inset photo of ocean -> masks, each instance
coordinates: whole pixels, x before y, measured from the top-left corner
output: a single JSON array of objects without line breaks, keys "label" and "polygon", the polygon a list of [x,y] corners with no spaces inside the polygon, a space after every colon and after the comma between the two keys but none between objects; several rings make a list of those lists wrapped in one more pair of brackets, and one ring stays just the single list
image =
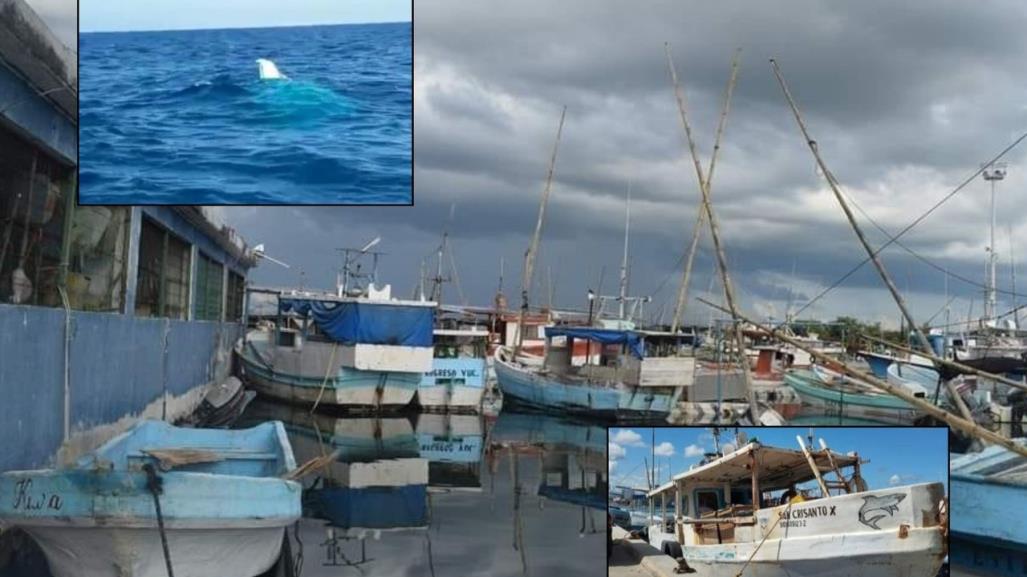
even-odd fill
[{"label": "inset photo of ocean", "polygon": [[[293,205],[298,204],[401,205],[412,204],[412,28],[409,3],[386,2],[393,10],[343,8],[312,2],[286,9],[275,19],[257,3],[251,14],[244,3],[230,2],[210,9],[210,18],[178,18],[194,2],[133,5],[123,14],[108,14],[114,3],[84,0],[81,7],[80,66],[80,203],[89,204]],[[159,22],[154,15],[164,13],[167,17]]]}]

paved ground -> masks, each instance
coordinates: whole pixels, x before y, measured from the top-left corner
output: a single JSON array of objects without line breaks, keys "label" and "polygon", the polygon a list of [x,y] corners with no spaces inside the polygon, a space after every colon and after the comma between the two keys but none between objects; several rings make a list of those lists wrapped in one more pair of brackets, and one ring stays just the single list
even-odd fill
[{"label": "paved ground", "polygon": [[609,577],[653,577],[646,569],[641,566],[631,553],[628,546],[615,542],[612,555],[609,560]]}]

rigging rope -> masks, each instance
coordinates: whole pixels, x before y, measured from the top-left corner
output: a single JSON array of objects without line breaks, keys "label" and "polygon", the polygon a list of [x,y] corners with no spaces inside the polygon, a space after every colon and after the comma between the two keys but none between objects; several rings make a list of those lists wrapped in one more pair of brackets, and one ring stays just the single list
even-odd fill
[{"label": "rigging rope", "polygon": [[[976,171],[924,213],[918,217],[895,235],[889,237],[889,240],[873,252],[874,257],[885,249],[919,224],[945,203],[967,186],[988,167],[998,161],[1027,138],[1027,131],[988,162],[983,164]],[[872,259],[868,256],[831,285],[819,293],[799,309],[793,316],[797,316],[839,286]],[[784,321],[777,326],[778,330],[788,322]]]}]

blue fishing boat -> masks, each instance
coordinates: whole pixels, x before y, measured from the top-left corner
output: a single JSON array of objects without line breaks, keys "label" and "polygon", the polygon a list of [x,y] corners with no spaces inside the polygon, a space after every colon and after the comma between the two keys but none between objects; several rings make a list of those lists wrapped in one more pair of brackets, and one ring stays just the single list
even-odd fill
[{"label": "blue fishing boat", "polygon": [[301,485],[284,478],[297,467],[282,423],[270,422],[245,430],[180,429],[160,421],[142,421],[66,469],[6,472],[0,476],[0,521],[23,529],[41,546],[54,577],[164,577],[166,554],[178,575],[198,577],[255,576],[271,567],[279,555],[284,529],[301,517]]},{"label": "blue fishing boat", "polygon": [[[694,383],[695,357],[690,355],[692,335],[628,329],[609,329],[586,327],[555,326],[545,328],[546,340],[545,356],[542,362],[517,356],[512,348],[502,347],[496,350],[494,366],[498,383],[506,400],[550,412],[585,414],[592,417],[620,420],[644,420],[665,418],[685,391]],[[591,346],[585,358],[580,360],[573,355],[575,339],[589,342]]]},{"label": "blue fishing boat", "polygon": [[357,411],[399,410],[411,403],[424,374],[432,369],[434,302],[393,300],[389,284],[379,290],[372,284],[358,295],[340,290],[338,294],[254,289],[249,291],[270,294],[277,302],[277,312],[267,323],[248,333],[235,347],[244,380],[260,394],[297,404],[340,408]]},{"label": "blue fishing boat", "polygon": [[[980,452],[952,456],[950,464],[951,506],[950,522],[952,542],[950,553],[952,563],[1002,576],[1022,575],[1027,562],[1027,526],[1022,515],[1027,509],[1027,459],[1002,447],[990,446]],[[1027,439],[1022,438],[1014,440],[1022,446],[1027,446]]]}]

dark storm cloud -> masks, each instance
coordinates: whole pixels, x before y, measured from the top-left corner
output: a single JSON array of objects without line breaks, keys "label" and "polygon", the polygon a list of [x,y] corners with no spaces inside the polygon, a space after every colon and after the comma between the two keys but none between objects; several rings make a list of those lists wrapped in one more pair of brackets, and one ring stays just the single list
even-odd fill
[{"label": "dark storm cloud", "polygon": [[[718,2],[481,1],[429,0],[419,3],[416,18],[415,174],[417,207],[260,210],[234,213],[243,232],[276,244],[326,281],[334,274],[334,247],[383,235],[390,277],[404,293],[415,286],[422,260],[431,254],[444,227],[449,229],[464,291],[471,302],[488,303],[497,286],[500,257],[505,260],[507,296],[517,293],[522,256],[532,229],[562,105],[568,106],[544,237],[535,301],[544,302],[552,266],[557,304],[581,307],[584,291],[604,278],[603,292],[614,291],[621,250],[626,189],[632,184],[632,292],[655,295],[654,312],[676,292],[680,262],[696,213],[696,177],[684,143],[666,67],[664,41],[671,42],[705,169],[734,48],[743,48],[739,80],[712,190],[732,271],[748,306],[758,309],[809,299],[865,257],[813,163],[767,62],[777,58],[824,157],[849,194],[876,222],[893,233],[903,228],[1027,128],[1027,84],[1022,75],[1027,7],[1017,2]],[[954,273],[981,281],[988,220],[988,188],[979,178],[902,240]],[[1027,145],[1009,154],[1009,177],[1000,185],[998,250],[1001,257],[1000,287],[1009,285],[1010,232],[1014,248],[1027,241],[1027,211],[1022,200]],[[930,316],[944,300],[944,275],[892,246],[883,255],[900,288],[908,289],[916,316]],[[894,317],[894,307],[868,265],[813,309],[824,316],[848,312]],[[706,291],[712,267],[706,234],[691,294]],[[950,278],[948,289],[964,309],[981,298],[979,288]],[[263,267],[257,277],[295,284],[295,272]],[[862,213],[857,213],[874,245],[886,241]]]}]

